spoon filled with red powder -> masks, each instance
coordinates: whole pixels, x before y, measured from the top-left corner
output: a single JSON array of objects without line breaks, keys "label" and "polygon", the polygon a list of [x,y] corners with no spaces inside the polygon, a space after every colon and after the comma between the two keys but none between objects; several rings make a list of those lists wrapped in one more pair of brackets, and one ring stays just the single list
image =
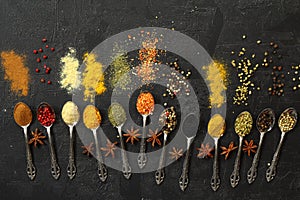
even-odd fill
[{"label": "spoon filled with red powder", "polygon": [[54,146],[51,138],[51,134],[50,129],[55,121],[55,114],[54,110],[48,103],[44,102],[43,102],[38,106],[37,113],[37,118],[41,125],[45,127],[46,128],[49,142],[50,153],[51,159],[51,172],[54,179],[58,179],[60,175],[60,168],[57,162],[57,160]]}]

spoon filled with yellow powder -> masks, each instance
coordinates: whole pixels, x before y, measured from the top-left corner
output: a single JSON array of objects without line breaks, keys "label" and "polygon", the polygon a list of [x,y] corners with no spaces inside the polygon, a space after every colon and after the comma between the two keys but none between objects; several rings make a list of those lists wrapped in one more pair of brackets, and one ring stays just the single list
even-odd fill
[{"label": "spoon filled with yellow powder", "polygon": [[219,188],[220,184],[219,172],[218,161],[218,141],[220,137],[224,134],[226,126],[225,119],[219,114],[215,114],[210,120],[208,124],[208,132],[210,136],[214,139],[215,147],[215,152],[213,168],[213,175],[211,179],[211,186],[214,191],[215,191]]},{"label": "spoon filled with yellow powder", "polygon": [[76,169],[74,155],[74,143],[73,130],[74,126],[78,123],[80,116],[80,114],[77,105],[71,101],[67,101],[64,105],[61,113],[63,121],[69,126],[70,141],[69,150],[69,163],[67,169],[68,177],[71,179],[73,179],[76,173]]},{"label": "spoon filled with yellow powder", "polygon": [[104,182],[107,178],[107,170],[104,164],[102,156],[100,153],[100,149],[97,136],[97,130],[101,124],[102,118],[99,111],[96,107],[92,105],[88,105],[84,110],[83,115],[83,121],[85,125],[88,129],[92,130],[95,142],[96,150],[96,156],[98,163],[98,175],[101,181]]}]

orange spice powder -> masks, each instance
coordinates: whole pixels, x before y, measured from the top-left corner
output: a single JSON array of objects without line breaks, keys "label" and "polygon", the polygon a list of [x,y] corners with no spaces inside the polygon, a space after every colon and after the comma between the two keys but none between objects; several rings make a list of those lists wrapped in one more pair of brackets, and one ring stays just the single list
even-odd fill
[{"label": "orange spice powder", "polygon": [[30,75],[29,77],[29,71],[28,67],[25,66],[25,56],[19,55],[17,54],[13,51],[5,51],[1,53],[1,63],[5,73],[4,79],[10,81],[10,88],[12,92],[20,96],[26,96],[28,95]]}]

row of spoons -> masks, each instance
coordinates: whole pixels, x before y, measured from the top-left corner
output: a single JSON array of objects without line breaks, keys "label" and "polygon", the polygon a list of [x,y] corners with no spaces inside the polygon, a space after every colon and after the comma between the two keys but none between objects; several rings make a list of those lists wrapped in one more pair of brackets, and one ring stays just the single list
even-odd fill
[{"label": "row of spoons", "polygon": [[[256,121],[256,126],[260,134],[260,139],[257,151],[255,155],[251,166],[247,173],[247,179],[249,184],[253,183],[257,176],[257,171],[261,149],[263,141],[264,135],[272,130],[274,126],[276,117],[274,112],[271,108],[267,108],[262,110],[258,117]],[[276,174],[276,168],[278,163],[279,155],[283,142],[284,137],[286,133],[292,130],[295,126],[297,122],[297,111],[293,108],[288,108],[283,111],[279,117],[278,121],[278,125],[281,131],[281,136],[280,141],[274,154],[271,164],[268,168],[266,172],[266,179],[268,183],[273,180]],[[234,167],[233,171],[230,177],[230,183],[233,188],[237,186],[240,180],[240,175],[239,171],[240,167],[240,161],[242,145],[243,138],[251,132],[253,121],[251,114],[247,110],[239,114],[236,119],[234,126],[236,134],[239,136],[239,143],[238,152],[235,160]],[[210,123],[213,123],[215,118],[223,118],[219,114],[215,114],[211,119],[208,128],[208,132],[215,141],[215,152],[213,168],[213,173],[211,181],[211,188],[215,191],[219,188],[220,184],[219,172],[218,165],[218,141],[220,137],[224,134],[225,130],[225,120],[215,120],[219,123],[212,125]]]},{"label": "row of spoons", "polygon": [[[257,128],[260,133],[260,138],[259,145],[251,166],[247,174],[247,179],[250,185],[254,181],[257,175],[257,170],[262,143],[265,133],[271,131],[275,123],[275,112],[271,109],[266,107],[259,115],[256,121]],[[245,110],[237,116],[234,126],[236,132],[239,137],[239,144],[238,153],[235,162],[233,171],[230,177],[230,182],[232,187],[236,187],[239,182],[240,178],[239,170],[240,164],[241,149],[243,138],[251,132],[253,122],[251,114]],[[47,103],[43,102],[38,106],[37,117],[39,122],[46,128],[49,142],[51,161],[51,173],[54,178],[58,179],[60,175],[60,171],[51,137],[50,129],[55,120],[55,113],[51,106]],[[96,155],[98,162],[98,173],[100,180],[104,182],[107,177],[107,171],[102,159],[99,149],[97,134],[97,130],[101,122],[101,116],[99,111],[95,106],[89,105],[84,109],[83,116],[83,121],[86,127],[92,131],[94,136],[96,148]],[[282,133],[280,141],[272,160],[271,164],[266,173],[266,178],[268,182],[274,179],[280,151],[285,134],[293,129],[297,121],[297,113],[294,108],[287,108],[280,116],[278,122],[279,127]],[[32,181],[36,175],[36,171],[32,161],[32,157],[28,143],[27,129],[32,120],[32,114],[30,109],[25,103],[21,102],[14,107],[14,116],[16,123],[22,127],[24,132],[26,148],[27,166],[27,174]],[[76,167],[74,161],[74,153],[73,144],[74,140],[73,133],[73,129],[79,120],[79,115],[78,107],[70,101],[65,103],[62,110],[62,118],[69,127],[70,135],[69,163],[67,168],[67,172],[70,179],[74,178],[76,171]],[[117,103],[113,103],[109,108],[109,119],[112,124],[118,131],[122,152],[122,171],[125,178],[129,179],[131,175],[131,170],[126,153],[121,130],[126,120],[126,116],[125,111],[121,105]],[[218,165],[218,140],[224,134],[226,125],[224,120],[221,115],[216,114],[210,120],[208,126],[208,132],[215,141],[215,154],[213,168],[213,175],[211,181],[211,188],[215,191],[219,188],[220,184]],[[191,145],[196,135],[195,131],[188,131],[193,129],[194,122],[199,120],[194,113],[190,113],[184,119],[180,130],[187,139],[187,150],[179,182],[181,190],[185,190],[188,184],[188,169]],[[175,129],[176,123],[176,113],[173,106],[163,111],[160,117],[160,122],[163,128],[164,138],[162,152],[158,168],[155,174],[155,179],[157,184],[161,184],[165,176],[163,167],[167,137],[170,132]],[[27,122],[20,120],[20,116],[27,116]],[[67,112],[68,108],[72,112]],[[142,153],[145,153],[144,148]]]}]

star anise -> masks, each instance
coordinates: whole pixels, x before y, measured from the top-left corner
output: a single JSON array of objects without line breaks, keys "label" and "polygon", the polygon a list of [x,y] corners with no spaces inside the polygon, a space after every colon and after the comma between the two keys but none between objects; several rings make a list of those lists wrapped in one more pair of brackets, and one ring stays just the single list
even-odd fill
[{"label": "star anise", "polygon": [[42,140],[46,138],[46,136],[42,134],[42,131],[41,133],[37,127],[34,132],[33,130],[32,133],[31,131],[32,137],[29,141],[28,144],[34,144],[34,147],[37,147],[38,143],[39,144],[43,145],[45,143]]},{"label": "star anise", "polygon": [[174,160],[172,159],[178,160],[183,154],[183,149],[179,149],[178,147],[178,149],[174,147],[173,147],[172,151],[168,153],[170,154],[170,159],[171,159]]},{"label": "star anise", "polygon": [[157,129],[154,131],[153,131],[150,129],[149,128],[149,133],[151,133],[147,136],[149,137],[151,137],[147,139],[147,142],[152,142],[152,147],[156,146],[155,145],[156,142],[158,145],[161,145],[161,142],[159,138],[158,137],[163,133],[161,132],[158,133],[158,129]]},{"label": "star anise", "polygon": [[131,130],[128,130],[127,128],[127,133],[122,135],[129,138],[126,139],[126,143],[128,143],[130,140],[132,145],[136,139],[137,142],[138,140],[139,142],[139,138],[138,137],[142,135],[140,134],[138,134],[139,129],[134,130],[133,126],[132,128],[131,126]]},{"label": "star anise", "polygon": [[196,149],[199,151],[199,152],[197,156],[199,158],[204,158],[204,157],[208,158],[208,157],[212,158],[213,156],[213,154],[211,152],[213,151],[214,147],[210,147],[209,143],[205,144],[207,145],[201,144],[201,147]]},{"label": "star anise", "polygon": [[222,151],[223,150],[221,154],[219,155],[225,155],[225,159],[226,161],[228,157],[230,153],[230,152],[238,148],[236,147],[238,146],[234,146],[234,142],[231,142],[228,147],[229,148],[222,146],[221,147]]},{"label": "star anise", "polygon": [[82,153],[87,155],[88,156],[92,155],[94,149],[93,144],[93,142],[92,142],[87,146],[81,146],[82,149],[84,149]]},{"label": "star anise", "polygon": [[256,153],[257,144],[256,146],[253,141],[254,140],[250,140],[249,144],[247,140],[244,140],[243,150],[245,153],[246,151],[249,157],[251,153],[251,152]]},{"label": "star anise", "polygon": [[109,156],[111,153],[112,158],[116,157],[115,156],[115,155],[114,151],[116,150],[116,146],[114,146],[118,143],[116,142],[112,143],[108,138],[107,140],[106,147],[101,147],[101,149],[102,151],[106,151],[105,157]]}]

